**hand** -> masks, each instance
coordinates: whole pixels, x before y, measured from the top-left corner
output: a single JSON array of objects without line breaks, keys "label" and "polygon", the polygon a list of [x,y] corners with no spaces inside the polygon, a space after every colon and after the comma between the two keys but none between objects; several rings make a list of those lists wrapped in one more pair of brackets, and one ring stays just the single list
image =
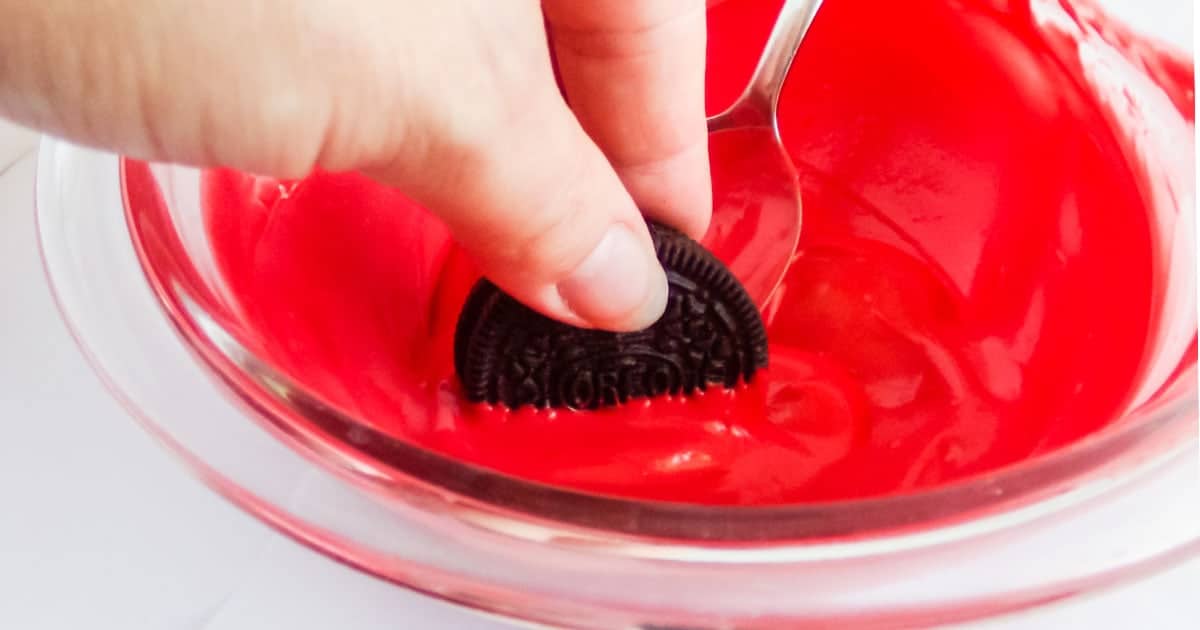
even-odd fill
[{"label": "hand", "polygon": [[[664,311],[667,281],[654,256],[639,209],[696,237],[703,235],[711,211],[704,109],[705,0],[695,0],[315,0],[0,0],[0,114],[70,139],[142,158],[240,169],[283,178],[300,177],[314,169],[362,171],[403,191],[439,215],[492,280],[526,304],[552,317],[578,325],[620,330],[645,328]],[[569,108],[555,83],[549,48],[555,51]]]}]

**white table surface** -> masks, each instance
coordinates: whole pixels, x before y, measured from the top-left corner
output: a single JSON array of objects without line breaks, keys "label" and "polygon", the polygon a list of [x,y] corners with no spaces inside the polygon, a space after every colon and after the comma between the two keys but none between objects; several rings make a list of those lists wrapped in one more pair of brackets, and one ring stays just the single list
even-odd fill
[{"label": "white table surface", "polygon": [[[53,305],[38,256],[33,220],[34,135],[0,122],[0,353],[0,630],[266,630],[271,628],[374,630],[408,628],[502,630],[513,626],[387,585],[324,558],[259,524],[196,482],[129,419],[86,365]],[[1045,609],[970,626],[977,630],[1079,627],[1103,630],[1138,627],[1170,630],[1200,628],[1200,563],[1200,558],[1150,579]]]}]

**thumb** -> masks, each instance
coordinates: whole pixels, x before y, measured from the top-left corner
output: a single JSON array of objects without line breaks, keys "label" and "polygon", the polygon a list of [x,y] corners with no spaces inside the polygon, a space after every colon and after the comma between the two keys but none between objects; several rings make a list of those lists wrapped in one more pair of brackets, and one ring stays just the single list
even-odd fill
[{"label": "thumb", "polygon": [[580,126],[557,90],[548,67],[544,85],[532,95],[525,86],[526,110],[504,124],[490,125],[483,137],[465,142],[448,142],[451,135],[433,134],[420,140],[422,152],[396,156],[385,169],[370,174],[405,191],[444,220],[459,243],[474,257],[488,278],[518,300],[552,318],[579,326],[620,331],[640,330],[654,323],[666,309],[667,279],[657,260],[644,218],[609,162]]}]

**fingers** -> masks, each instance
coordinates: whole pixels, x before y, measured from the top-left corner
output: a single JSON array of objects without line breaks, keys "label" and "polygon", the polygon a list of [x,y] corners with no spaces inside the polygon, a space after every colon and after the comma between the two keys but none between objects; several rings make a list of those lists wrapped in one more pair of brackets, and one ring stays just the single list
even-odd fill
[{"label": "fingers", "polygon": [[494,135],[467,148],[438,146],[438,139],[430,139],[432,155],[455,155],[432,160],[436,164],[456,164],[434,182],[410,177],[409,168],[428,169],[429,165],[394,164],[377,174],[381,179],[397,181],[401,188],[443,217],[458,241],[476,258],[486,276],[519,300],[548,316],[579,326],[622,331],[643,329],[658,319],[665,308],[667,293],[666,277],[656,259],[643,218],[604,156],[578,125],[548,79],[542,94],[529,98],[542,111],[496,129]]},{"label": "fingers", "polygon": [[542,0],[562,79],[570,105],[586,130],[607,155],[633,197],[647,213],[698,238],[704,234],[712,211],[704,104],[705,0]]},{"label": "fingers", "polygon": [[[439,104],[442,119],[426,114],[430,124],[412,129],[405,143],[422,147],[421,151],[397,149],[393,160],[370,171],[384,181],[392,182],[443,218],[459,242],[474,256],[489,279],[532,308],[573,325],[622,331],[646,328],[660,317],[667,303],[667,279],[656,258],[643,216],[604,155],[586,133],[563,100],[555,84],[538,4],[530,1],[529,12],[508,23],[491,14],[482,30],[473,34],[485,43],[479,59],[441,59],[441,69],[456,73],[453,102]],[[514,50],[509,41],[516,32],[530,35],[518,40],[531,43],[530,50]],[[485,86],[478,92],[472,91],[471,85]],[[463,120],[478,121],[464,128]]]},{"label": "fingers", "polygon": [[541,6],[536,0],[447,0],[443,2],[335,2],[331,0],[248,0],[232,12],[221,3],[44,0],[36,3],[0,0],[0,112],[75,140],[140,157],[210,166],[221,165],[281,177],[301,177],[314,168],[364,171],[412,196],[446,221],[456,238],[474,255],[488,277],[518,299],[549,316],[580,326],[633,331],[651,325],[664,311],[668,289],[641,214],[617,173],[562,99],[553,80]]}]

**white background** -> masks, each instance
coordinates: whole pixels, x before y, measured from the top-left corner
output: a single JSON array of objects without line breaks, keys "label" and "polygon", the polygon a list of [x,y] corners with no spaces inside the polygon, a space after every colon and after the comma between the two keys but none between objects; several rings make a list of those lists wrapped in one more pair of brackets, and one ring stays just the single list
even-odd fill
[{"label": "white background", "polygon": [[[192,479],[128,419],[87,367],[55,311],[38,259],[33,221],[33,134],[0,125],[0,630],[265,630],[439,628],[498,630],[511,626],[373,580],[334,563],[274,533],[220,499]],[[1194,561],[1150,580],[1048,609],[973,626],[980,629],[1083,627],[1097,629],[1141,627],[1171,630],[1200,627],[1200,561]],[[1157,11],[1175,12],[1178,37],[1190,36],[1191,0],[1121,1],[1135,22]]]}]

